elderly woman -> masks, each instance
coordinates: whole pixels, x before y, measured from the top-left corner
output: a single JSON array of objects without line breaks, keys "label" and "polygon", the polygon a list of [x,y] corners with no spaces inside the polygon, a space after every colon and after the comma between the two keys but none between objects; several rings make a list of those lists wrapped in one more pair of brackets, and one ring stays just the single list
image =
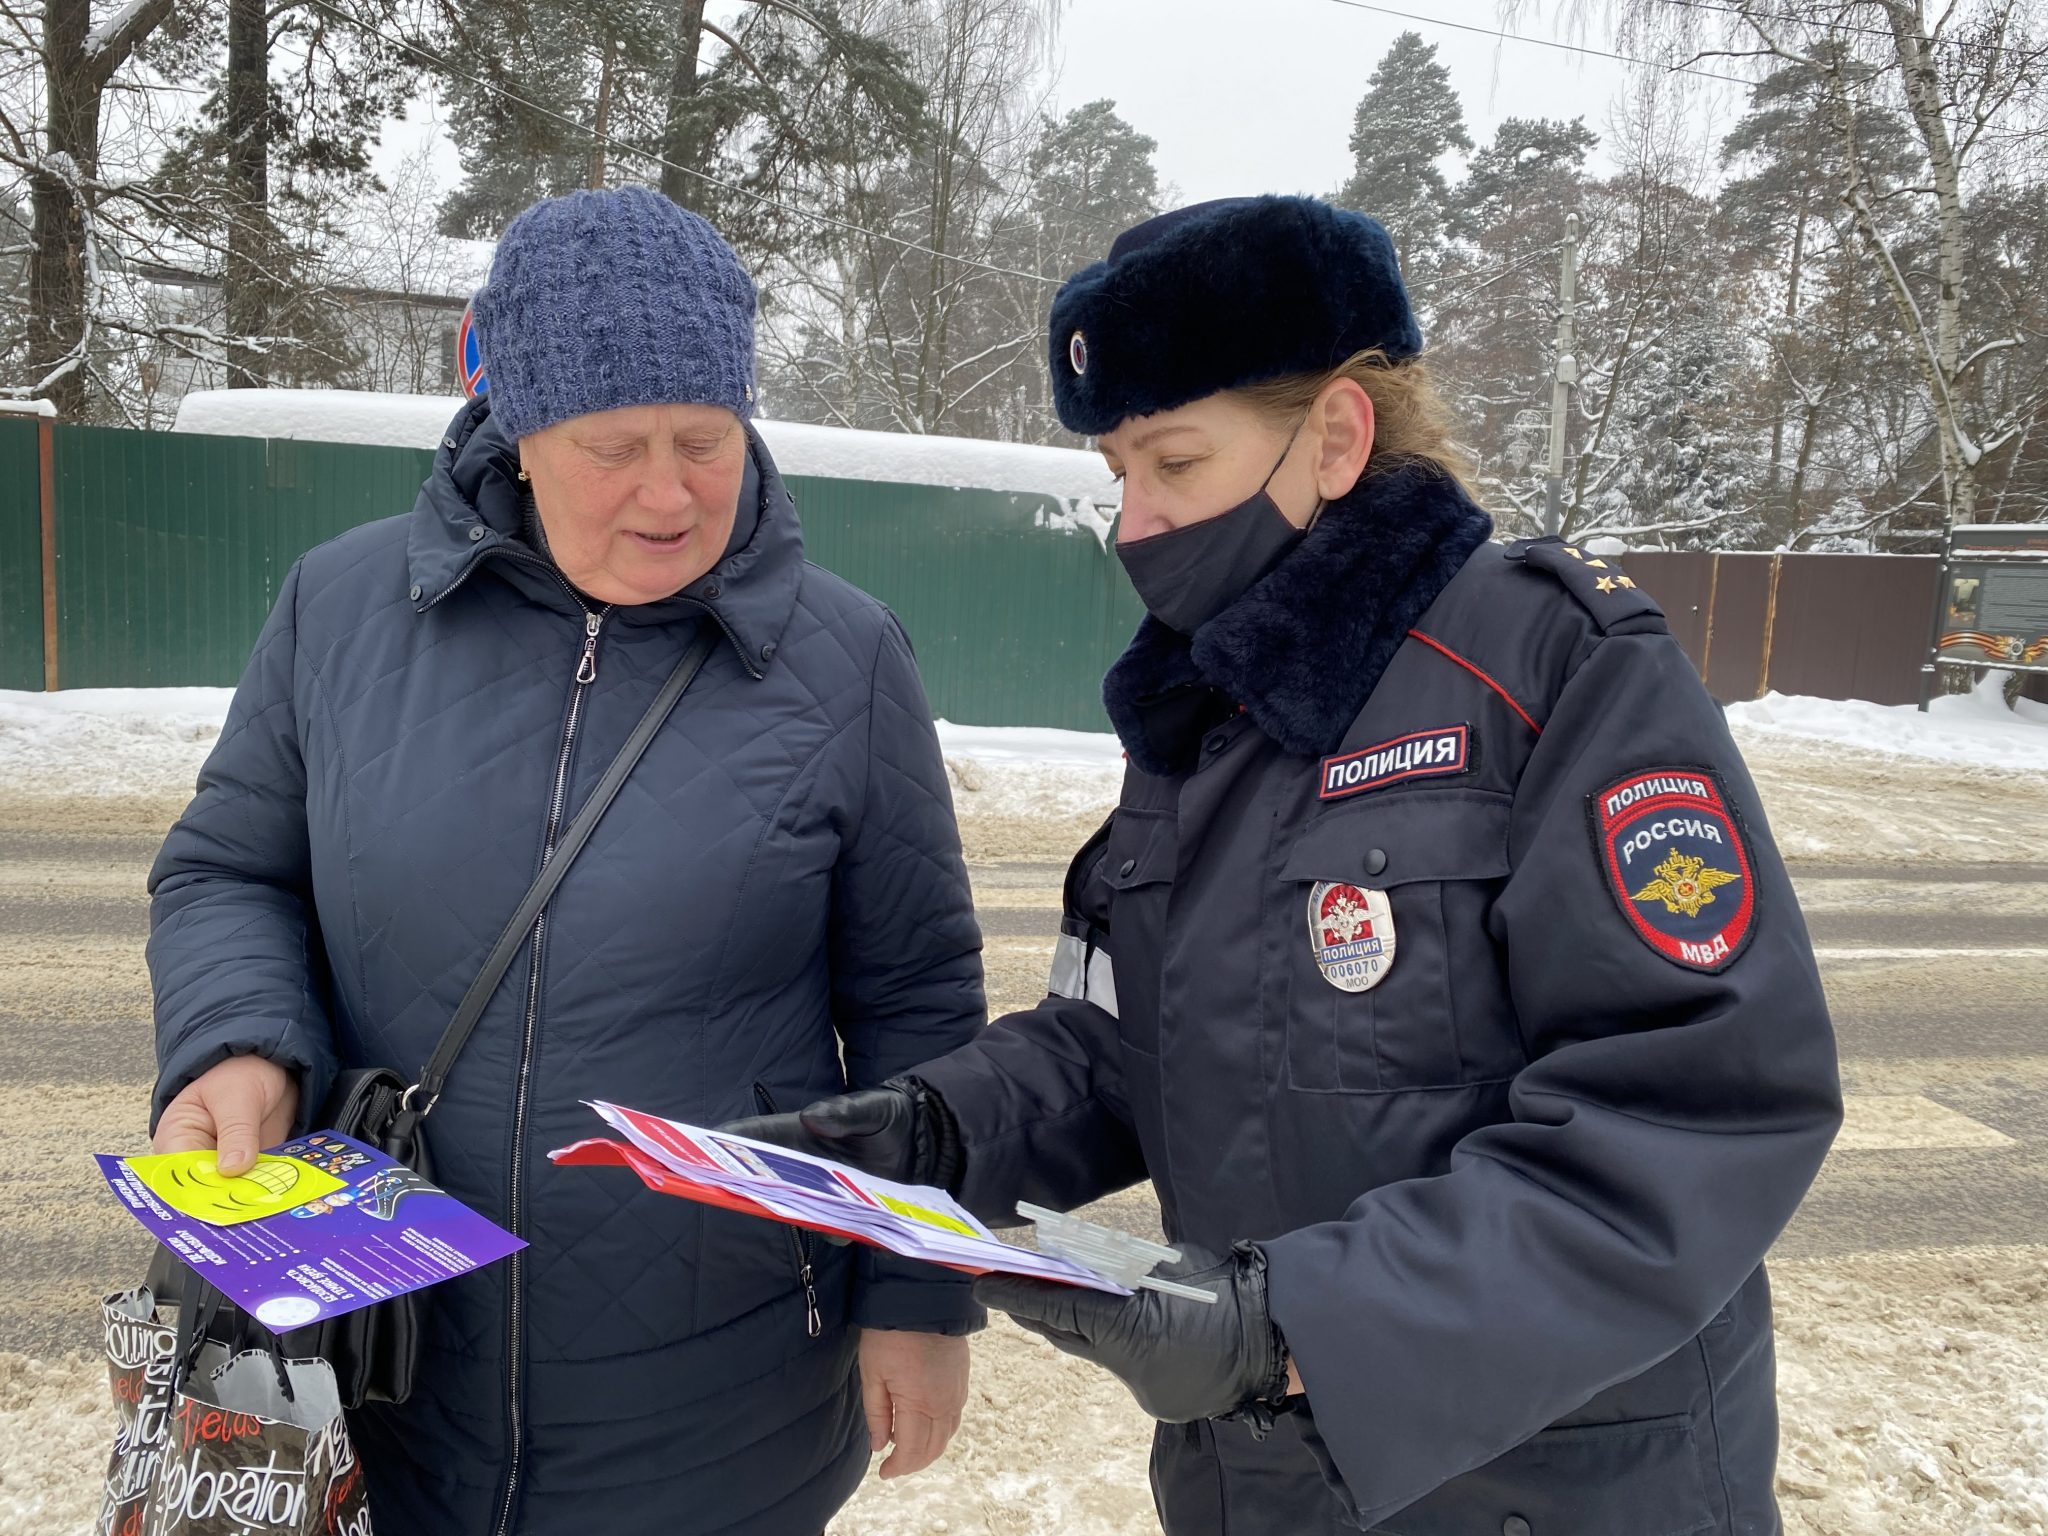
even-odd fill
[{"label": "elderly woman", "polygon": [[544,1155],[594,1128],[583,1099],[606,1097],[700,1124],[884,1079],[972,1037],[984,1018],[980,949],[939,749],[906,636],[881,604],[807,563],[790,495],[751,429],[755,287],[710,225],[661,198],[634,189],[542,201],[509,226],[474,310],[491,387],[455,419],[414,510],[315,548],[287,575],[191,805],[169,836],[151,879],[159,1151],[218,1145],[229,1172],[307,1121],[339,1066],[376,1065],[416,1073],[536,871],[683,653],[708,625],[718,643],[559,888],[466,1047],[426,1128],[440,1184],[532,1245],[434,1292],[415,1394],[353,1415],[380,1531],[420,1536],[617,1532],[818,1533],[893,1435],[885,1478],[929,1464],[958,1424],[977,1310],[958,1276],[793,1240],[790,1230],[676,1200],[629,1197]]}]

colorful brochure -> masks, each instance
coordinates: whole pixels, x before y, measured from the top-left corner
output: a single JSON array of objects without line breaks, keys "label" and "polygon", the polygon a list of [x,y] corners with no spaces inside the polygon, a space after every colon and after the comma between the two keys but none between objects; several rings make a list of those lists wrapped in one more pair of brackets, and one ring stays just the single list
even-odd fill
[{"label": "colorful brochure", "polygon": [[[237,1202],[256,1198],[213,1173],[198,1174],[190,1155],[128,1159],[102,1154],[94,1157],[111,1190],[145,1228],[190,1268],[271,1331],[284,1332],[466,1274],[526,1246],[523,1241],[452,1198],[418,1173],[370,1147],[332,1132],[317,1132],[270,1150],[256,1168],[258,1189],[272,1189],[282,1209],[271,1215],[239,1215]],[[195,1211],[212,1212],[225,1200],[228,1219],[202,1219]],[[179,1210],[152,1190],[172,1190]]]},{"label": "colorful brochure", "polygon": [[626,1141],[592,1138],[549,1153],[555,1163],[568,1166],[617,1165],[628,1167],[656,1191],[866,1243],[900,1255],[971,1273],[1003,1272],[1062,1282],[1124,1296],[1130,1290],[1082,1265],[1056,1255],[1005,1244],[942,1189],[893,1183],[832,1161],[745,1138],[669,1120],[600,1101],[588,1102]]}]

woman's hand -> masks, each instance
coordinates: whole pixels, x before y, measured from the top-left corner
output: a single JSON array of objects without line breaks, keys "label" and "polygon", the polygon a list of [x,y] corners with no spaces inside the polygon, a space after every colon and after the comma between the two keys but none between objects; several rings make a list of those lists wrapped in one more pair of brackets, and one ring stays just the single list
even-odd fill
[{"label": "woman's hand", "polygon": [[902,1331],[863,1330],[859,1340],[859,1363],[865,1412],[873,1451],[880,1451],[894,1441],[894,1449],[881,1465],[880,1475],[884,1480],[921,1471],[939,1458],[959,1426],[969,1384],[969,1342],[966,1338]]},{"label": "woman's hand", "polygon": [[298,1083],[291,1071],[258,1055],[243,1055],[222,1061],[191,1082],[166,1106],[151,1144],[155,1153],[218,1149],[217,1165],[222,1176],[238,1176],[252,1166],[260,1149],[282,1142],[289,1136],[298,1105]]}]

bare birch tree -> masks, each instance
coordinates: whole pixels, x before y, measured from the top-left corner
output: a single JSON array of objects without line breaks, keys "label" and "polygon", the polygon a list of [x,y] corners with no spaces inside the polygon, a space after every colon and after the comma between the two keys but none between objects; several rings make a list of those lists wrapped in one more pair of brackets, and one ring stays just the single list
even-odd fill
[{"label": "bare birch tree", "polygon": [[[2024,433],[2042,404],[2038,397],[2012,398],[1985,378],[2028,341],[2009,327],[1986,323],[1987,309],[1971,291],[1977,245],[1986,237],[1972,206],[1999,161],[2038,151],[2048,135],[2048,44],[2032,7],[2013,0],[1953,0],[1933,10],[1922,0],[1730,0],[1710,8],[1627,0],[1634,24],[1682,39],[1700,57],[1744,58],[1797,67],[1819,80],[1821,115],[1837,141],[1838,195],[1864,257],[1883,283],[1909,347],[1938,451],[1940,506],[1948,523],[1966,523],[1978,516],[1979,471],[1986,457]],[[1866,117],[1896,111],[1910,126],[1920,162],[1905,176],[1874,154]],[[1705,20],[1726,21],[1715,39],[1698,37]]]}]

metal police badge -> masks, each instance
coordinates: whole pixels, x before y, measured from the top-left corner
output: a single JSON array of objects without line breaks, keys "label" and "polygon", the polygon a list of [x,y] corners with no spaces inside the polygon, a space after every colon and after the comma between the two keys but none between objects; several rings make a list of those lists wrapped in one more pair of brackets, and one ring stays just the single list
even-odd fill
[{"label": "metal police badge", "polygon": [[1348,992],[1365,992],[1380,984],[1392,967],[1396,950],[1396,934],[1390,905],[1386,892],[1343,883],[1320,882],[1311,887],[1307,915],[1312,949],[1319,969],[1331,985]]},{"label": "metal police badge", "polygon": [[1591,802],[1596,840],[1610,890],[1632,929],[1655,951],[1677,965],[1717,973],[1734,962],[1755,932],[1756,900],[1752,864],[1744,837],[1716,776],[1703,769],[1663,768],[1636,773],[1603,789]]},{"label": "metal police badge", "polygon": [[1078,376],[1085,374],[1088,361],[1088,350],[1086,338],[1082,331],[1076,330],[1071,334],[1068,352],[1069,363],[1074,374]]}]

